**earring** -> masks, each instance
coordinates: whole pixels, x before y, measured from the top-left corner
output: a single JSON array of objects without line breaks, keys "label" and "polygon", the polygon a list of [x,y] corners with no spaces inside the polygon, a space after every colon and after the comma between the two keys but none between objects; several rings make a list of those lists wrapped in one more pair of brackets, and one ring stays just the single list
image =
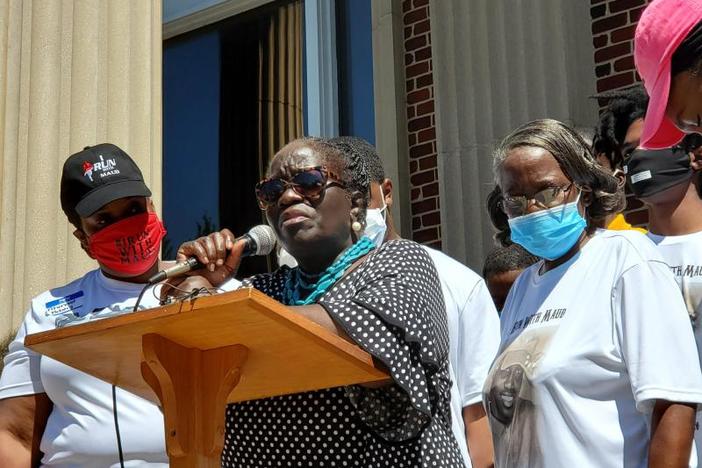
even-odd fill
[{"label": "earring", "polygon": [[353,231],[355,232],[359,232],[362,230],[362,226],[360,222],[356,221],[354,221],[351,226]]}]

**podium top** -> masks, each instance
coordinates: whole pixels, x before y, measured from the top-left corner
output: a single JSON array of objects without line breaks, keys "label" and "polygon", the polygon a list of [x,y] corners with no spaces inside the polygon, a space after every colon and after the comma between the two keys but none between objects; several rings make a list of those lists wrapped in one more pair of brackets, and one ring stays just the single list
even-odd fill
[{"label": "podium top", "polygon": [[187,348],[207,350],[238,344],[246,346],[249,352],[240,381],[228,398],[229,403],[360,383],[388,380],[388,376],[374,367],[372,357],[360,348],[334,334],[255,289],[245,288],[236,291],[197,298],[193,300],[30,335],[25,338],[25,345],[35,351],[157,403],[158,399],[142,377],[142,336],[155,333]]}]

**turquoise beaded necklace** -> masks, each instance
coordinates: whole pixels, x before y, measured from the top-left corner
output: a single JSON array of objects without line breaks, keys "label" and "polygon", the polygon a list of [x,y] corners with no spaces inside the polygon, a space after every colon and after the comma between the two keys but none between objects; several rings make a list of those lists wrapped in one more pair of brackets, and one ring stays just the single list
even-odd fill
[{"label": "turquoise beaded necklace", "polygon": [[374,243],[369,238],[364,236],[357,242],[345,250],[337,260],[322,273],[319,275],[309,275],[301,271],[299,267],[291,270],[287,278],[283,292],[283,300],[286,305],[293,305],[295,306],[312,304],[343,276],[344,272],[358,259],[365,255],[375,248]]}]

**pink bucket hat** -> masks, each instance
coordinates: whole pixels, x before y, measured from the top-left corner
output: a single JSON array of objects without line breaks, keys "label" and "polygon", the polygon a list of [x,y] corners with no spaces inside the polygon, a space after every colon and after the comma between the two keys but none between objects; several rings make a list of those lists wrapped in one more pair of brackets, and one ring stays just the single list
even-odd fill
[{"label": "pink bucket hat", "polygon": [[641,146],[648,148],[657,149],[670,147],[678,143],[685,136],[665,115],[671,83],[671,59],[673,54],[689,33],[702,19],[702,0],[655,0],[645,9],[636,28],[634,44],[634,56],[636,67],[643,81],[650,98],[641,139]]}]

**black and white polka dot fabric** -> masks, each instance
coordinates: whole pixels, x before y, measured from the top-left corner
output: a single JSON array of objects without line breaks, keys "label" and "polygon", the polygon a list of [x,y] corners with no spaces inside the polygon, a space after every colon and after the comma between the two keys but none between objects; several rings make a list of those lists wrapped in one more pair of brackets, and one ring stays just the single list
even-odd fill
[{"label": "black and white polka dot fabric", "polygon": [[[393,378],[395,384],[379,388],[352,386],[277,397],[230,405],[227,412],[225,446],[222,456],[222,466],[230,467],[463,467],[462,458],[451,430],[449,402],[450,383],[448,371],[448,331],[440,285],[433,263],[427,253],[415,242],[399,240],[389,242],[370,254],[362,264],[323,295],[318,302],[355,342],[384,364]],[[281,301],[282,293],[289,270],[284,267],[274,273],[256,276],[244,282]]]}]

